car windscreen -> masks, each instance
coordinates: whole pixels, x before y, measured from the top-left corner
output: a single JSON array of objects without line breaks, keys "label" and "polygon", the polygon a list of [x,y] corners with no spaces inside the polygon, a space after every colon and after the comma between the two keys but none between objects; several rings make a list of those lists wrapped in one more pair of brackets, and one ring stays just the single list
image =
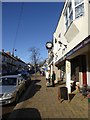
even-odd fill
[{"label": "car windscreen", "polygon": [[0,85],[16,85],[17,81],[17,78],[10,78],[12,77],[8,78],[7,77],[5,78],[0,78]]}]

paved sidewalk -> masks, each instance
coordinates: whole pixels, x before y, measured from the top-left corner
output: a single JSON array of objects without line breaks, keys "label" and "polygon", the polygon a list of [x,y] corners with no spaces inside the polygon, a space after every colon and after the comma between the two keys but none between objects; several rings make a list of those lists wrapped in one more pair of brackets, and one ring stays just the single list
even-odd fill
[{"label": "paved sidewalk", "polygon": [[[38,110],[40,114],[41,118],[88,118],[88,103],[87,99],[82,97],[83,96],[78,95],[74,97],[71,101],[71,102],[66,101],[68,100],[64,100],[61,104],[59,100],[58,102],[57,95],[58,87],[62,86],[64,85],[60,85],[55,87],[46,87],[46,82],[45,77],[39,76],[37,76],[37,82],[32,84],[32,89],[30,94],[32,94],[32,93],[36,88],[37,90],[37,92],[30,98],[23,102],[18,103],[14,109],[14,110],[23,109],[28,108],[26,109],[33,108],[34,108]],[[38,86],[33,86],[35,84]]]}]

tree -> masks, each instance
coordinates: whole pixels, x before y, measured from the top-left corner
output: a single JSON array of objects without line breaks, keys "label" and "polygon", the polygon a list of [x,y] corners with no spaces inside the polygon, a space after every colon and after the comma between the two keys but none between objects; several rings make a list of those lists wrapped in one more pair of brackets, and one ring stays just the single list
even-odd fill
[{"label": "tree", "polygon": [[29,50],[31,53],[30,60],[31,58],[31,65],[32,63],[35,68],[35,72],[36,72],[36,68],[40,60],[40,53],[39,49],[35,47],[31,47]]}]

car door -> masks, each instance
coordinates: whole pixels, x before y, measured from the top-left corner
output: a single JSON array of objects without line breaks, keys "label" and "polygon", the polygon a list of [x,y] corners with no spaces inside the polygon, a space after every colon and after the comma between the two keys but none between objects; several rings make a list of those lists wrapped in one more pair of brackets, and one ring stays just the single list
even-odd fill
[{"label": "car door", "polygon": [[25,87],[25,84],[22,78],[20,77],[18,77],[18,90],[20,94],[24,91]]}]

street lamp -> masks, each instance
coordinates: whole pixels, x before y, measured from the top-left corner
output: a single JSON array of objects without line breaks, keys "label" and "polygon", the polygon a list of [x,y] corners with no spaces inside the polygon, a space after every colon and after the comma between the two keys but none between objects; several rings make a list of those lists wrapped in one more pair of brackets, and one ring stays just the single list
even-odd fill
[{"label": "street lamp", "polygon": [[52,42],[48,42],[46,43],[46,47],[48,50],[48,54],[50,50],[52,55],[54,53],[51,51],[53,46],[53,43]]}]

